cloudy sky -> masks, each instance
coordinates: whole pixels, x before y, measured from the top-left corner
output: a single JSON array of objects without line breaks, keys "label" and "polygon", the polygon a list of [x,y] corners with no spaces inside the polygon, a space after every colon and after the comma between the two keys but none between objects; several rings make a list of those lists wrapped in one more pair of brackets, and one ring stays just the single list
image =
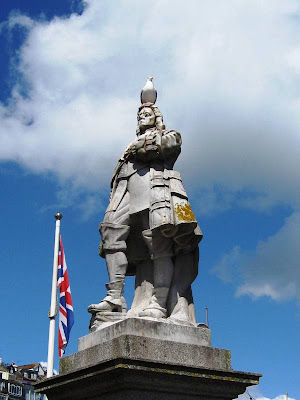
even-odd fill
[{"label": "cloudy sky", "polygon": [[[107,205],[110,178],[116,162],[126,145],[134,139],[140,91],[149,75],[153,76],[158,93],[157,104],[163,113],[166,126],[180,131],[183,139],[182,153],[175,167],[182,173],[192,206],[204,233],[201,245],[200,273],[194,288],[198,319],[204,320],[204,306],[208,306],[214,346],[232,349],[233,369],[264,373],[260,386],[251,392],[257,398],[279,399],[288,391],[291,398],[298,398],[300,305],[300,187],[298,175],[300,170],[300,2],[295,0],[212,0],[208,1],[154,0],[148,4],[135,0],[79,0],[25,1],[11,0],[0,5],[0,154],[1,214],[0,245],[2,309],[0,356],[7,362],[25,363],[46,359],[48,314],[54,229],[53,213],[59,209],[63,212],[62,228],[76,313],[68,354],[77,350],[77,338],[87,333],[88,323],[87,305],[103,298],[106,275],[104,263],[97,257],[98,235],[97,228]],[[132,297],[133,281],[128,280],[127,297]]]}]

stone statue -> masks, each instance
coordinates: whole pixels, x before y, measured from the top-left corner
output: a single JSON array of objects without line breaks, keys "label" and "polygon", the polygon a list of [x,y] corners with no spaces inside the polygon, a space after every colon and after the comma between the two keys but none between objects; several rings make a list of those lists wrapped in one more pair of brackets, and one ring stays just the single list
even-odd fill
[{"label": "stone statue", "polygon": [[[117,165],[112,177],[110,201],[104,219],[99,228],[102,239],[100,246],[100,256],[105,257],[109,278],[107,286],[107,295],[100,303],[90,305],[88,310],[92,315],[90,326],[91,331],[100,329],[103,322],[133,317],[165,319],[169,322],[196,325],[191,285],[197,275],[199,255],[198,244],[203,237],[191,208],[180,175],[173,167],[181,151],[182,142],[180,133],[174,130],[166,130],[161,113],[155,104],[156,94],[151,78],[149,78],[141,94],[142,105],[138,108],[136,139],[126,148]],[[135,294],[131,309],[127,313],[127,306],[123,294],[125,275],[136,275]]]}]

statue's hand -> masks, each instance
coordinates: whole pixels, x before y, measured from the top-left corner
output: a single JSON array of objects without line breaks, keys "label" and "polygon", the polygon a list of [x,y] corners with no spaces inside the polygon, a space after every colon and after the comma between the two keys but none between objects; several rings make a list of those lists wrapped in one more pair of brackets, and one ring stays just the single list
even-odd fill
[{"label": "statue's hand", "polygon": [[147,137],[145,141],[145,145],[144,148],[146,152],[158,151],[158,147],[156,143],[156,136],[152,135],[154,136],[150,135],[152,136]]},{"label": "statue's hand", "polygon": [[135,150],[135,154],[136,153],[141,149],[144,147],[145,142],[145,138],[143,137],[139,137],[134,141],[133,145]]},{"label": "statue's hand", "polygon": [[146,153],[149,160],[154,160],[160,157],[160,146],[158,146],[158,136],[157,132],[155,132],[148,135],[147,135],[144,148]]},{"label": "statue's hand", "polygon": [[124,156],[125,160],[127,158],[135,157],[139,151],[141,149],[144,147],[145,139],[143,138],[137,138],[126,150]]},{"label": "statue's hand", "polygon": [[152,132],[147,134],[147,135],[143,137],[143,140],[137,140],[136,145],[136,155],[138,159],[144,162],[147,162],[158,159],[160,156],[160,149],[157,143],[157,134],[156,132]]}]

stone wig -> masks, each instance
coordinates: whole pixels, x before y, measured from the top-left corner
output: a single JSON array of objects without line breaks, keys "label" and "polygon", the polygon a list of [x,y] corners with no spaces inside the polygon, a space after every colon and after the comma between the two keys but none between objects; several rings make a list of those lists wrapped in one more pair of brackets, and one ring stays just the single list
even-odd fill
[{"label": "stone wig", "polygon": [[[163,130],[165,129],[165,125],[163,123],[163,116],[158,107],[154,105],[155,104],[148,102],[150,103],[145,103],[141,105],[138,109],[138,115],[143,108],[147,107],[151,108],[154,113],[155,117],[156,117],[155,121],[155,125],[158,130]],[[136,130],[136,135],[139,136],[140,134],[140,130],[139,125]],[[138,116],[137,117],[138,119]]]}]

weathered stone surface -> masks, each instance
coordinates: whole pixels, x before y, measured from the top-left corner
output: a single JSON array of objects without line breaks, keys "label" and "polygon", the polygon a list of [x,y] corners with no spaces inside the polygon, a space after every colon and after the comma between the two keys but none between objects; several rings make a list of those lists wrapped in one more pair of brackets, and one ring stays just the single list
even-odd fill
[{"label": "weathered stone surface", "polygon": [[135,318],[130,318],[113,324],[79,339],[79,352],[60,359],[60,371],[64,373],[70,372],[102,362],[114,359],[129,359],[195,367],[204,367],[228,370],[231,370],[231,360],[230,351],[221,349],[214,348],[210,346],[210,330],[206,327],[194,327],[178,325],[160,321]]},{"label": "weathered stone surface", "polygon": [[102,329],[87,335],[79,339],[78,346],[78,350],[81,351],[93,346],[107,342],[123,335],[131,335],[138,336],[143,338],[160,339],[164,341],[178,342],[187,344],[191,344],[203,346],[211,346],[211,338],[210,329],[204,326],[194,327],[174,324],[170,323],[166,320],[157,321],[138,318],[127,318],[125,320],[110,324]]},{"label": "weathered stone surface", "polygon": [[103,343],[93,346],[79,352],[63,358],[60,362],[60,371],[64,373],[74,371],[81,368],[89,367],[97,363],[120,358],[146,361],[159,362],[166,364],[181,365],[195,367],[206,367],[218,369],[231,370],[231,362],[230,351],[211,347],[169,341],[131,335],[124,335]]},{"label": "weathered stone surface", "polygon": [[210,330],[206,327],[194,327],[179,325],[153,320],[148,320],[137,318],[130,318],[113,324],[79,339],[79,352],[60,359],[60,375],[46,380],[36,385],[36,390],[47,395],[49,400],[80,400],[85,399],[94,400],[188,400],[203,399],[218,400],[233,399],[245,391],[247,386],[258,384],[260,375],[231,370],[231,358],[229,350],[214,348],[210,346]]}]

